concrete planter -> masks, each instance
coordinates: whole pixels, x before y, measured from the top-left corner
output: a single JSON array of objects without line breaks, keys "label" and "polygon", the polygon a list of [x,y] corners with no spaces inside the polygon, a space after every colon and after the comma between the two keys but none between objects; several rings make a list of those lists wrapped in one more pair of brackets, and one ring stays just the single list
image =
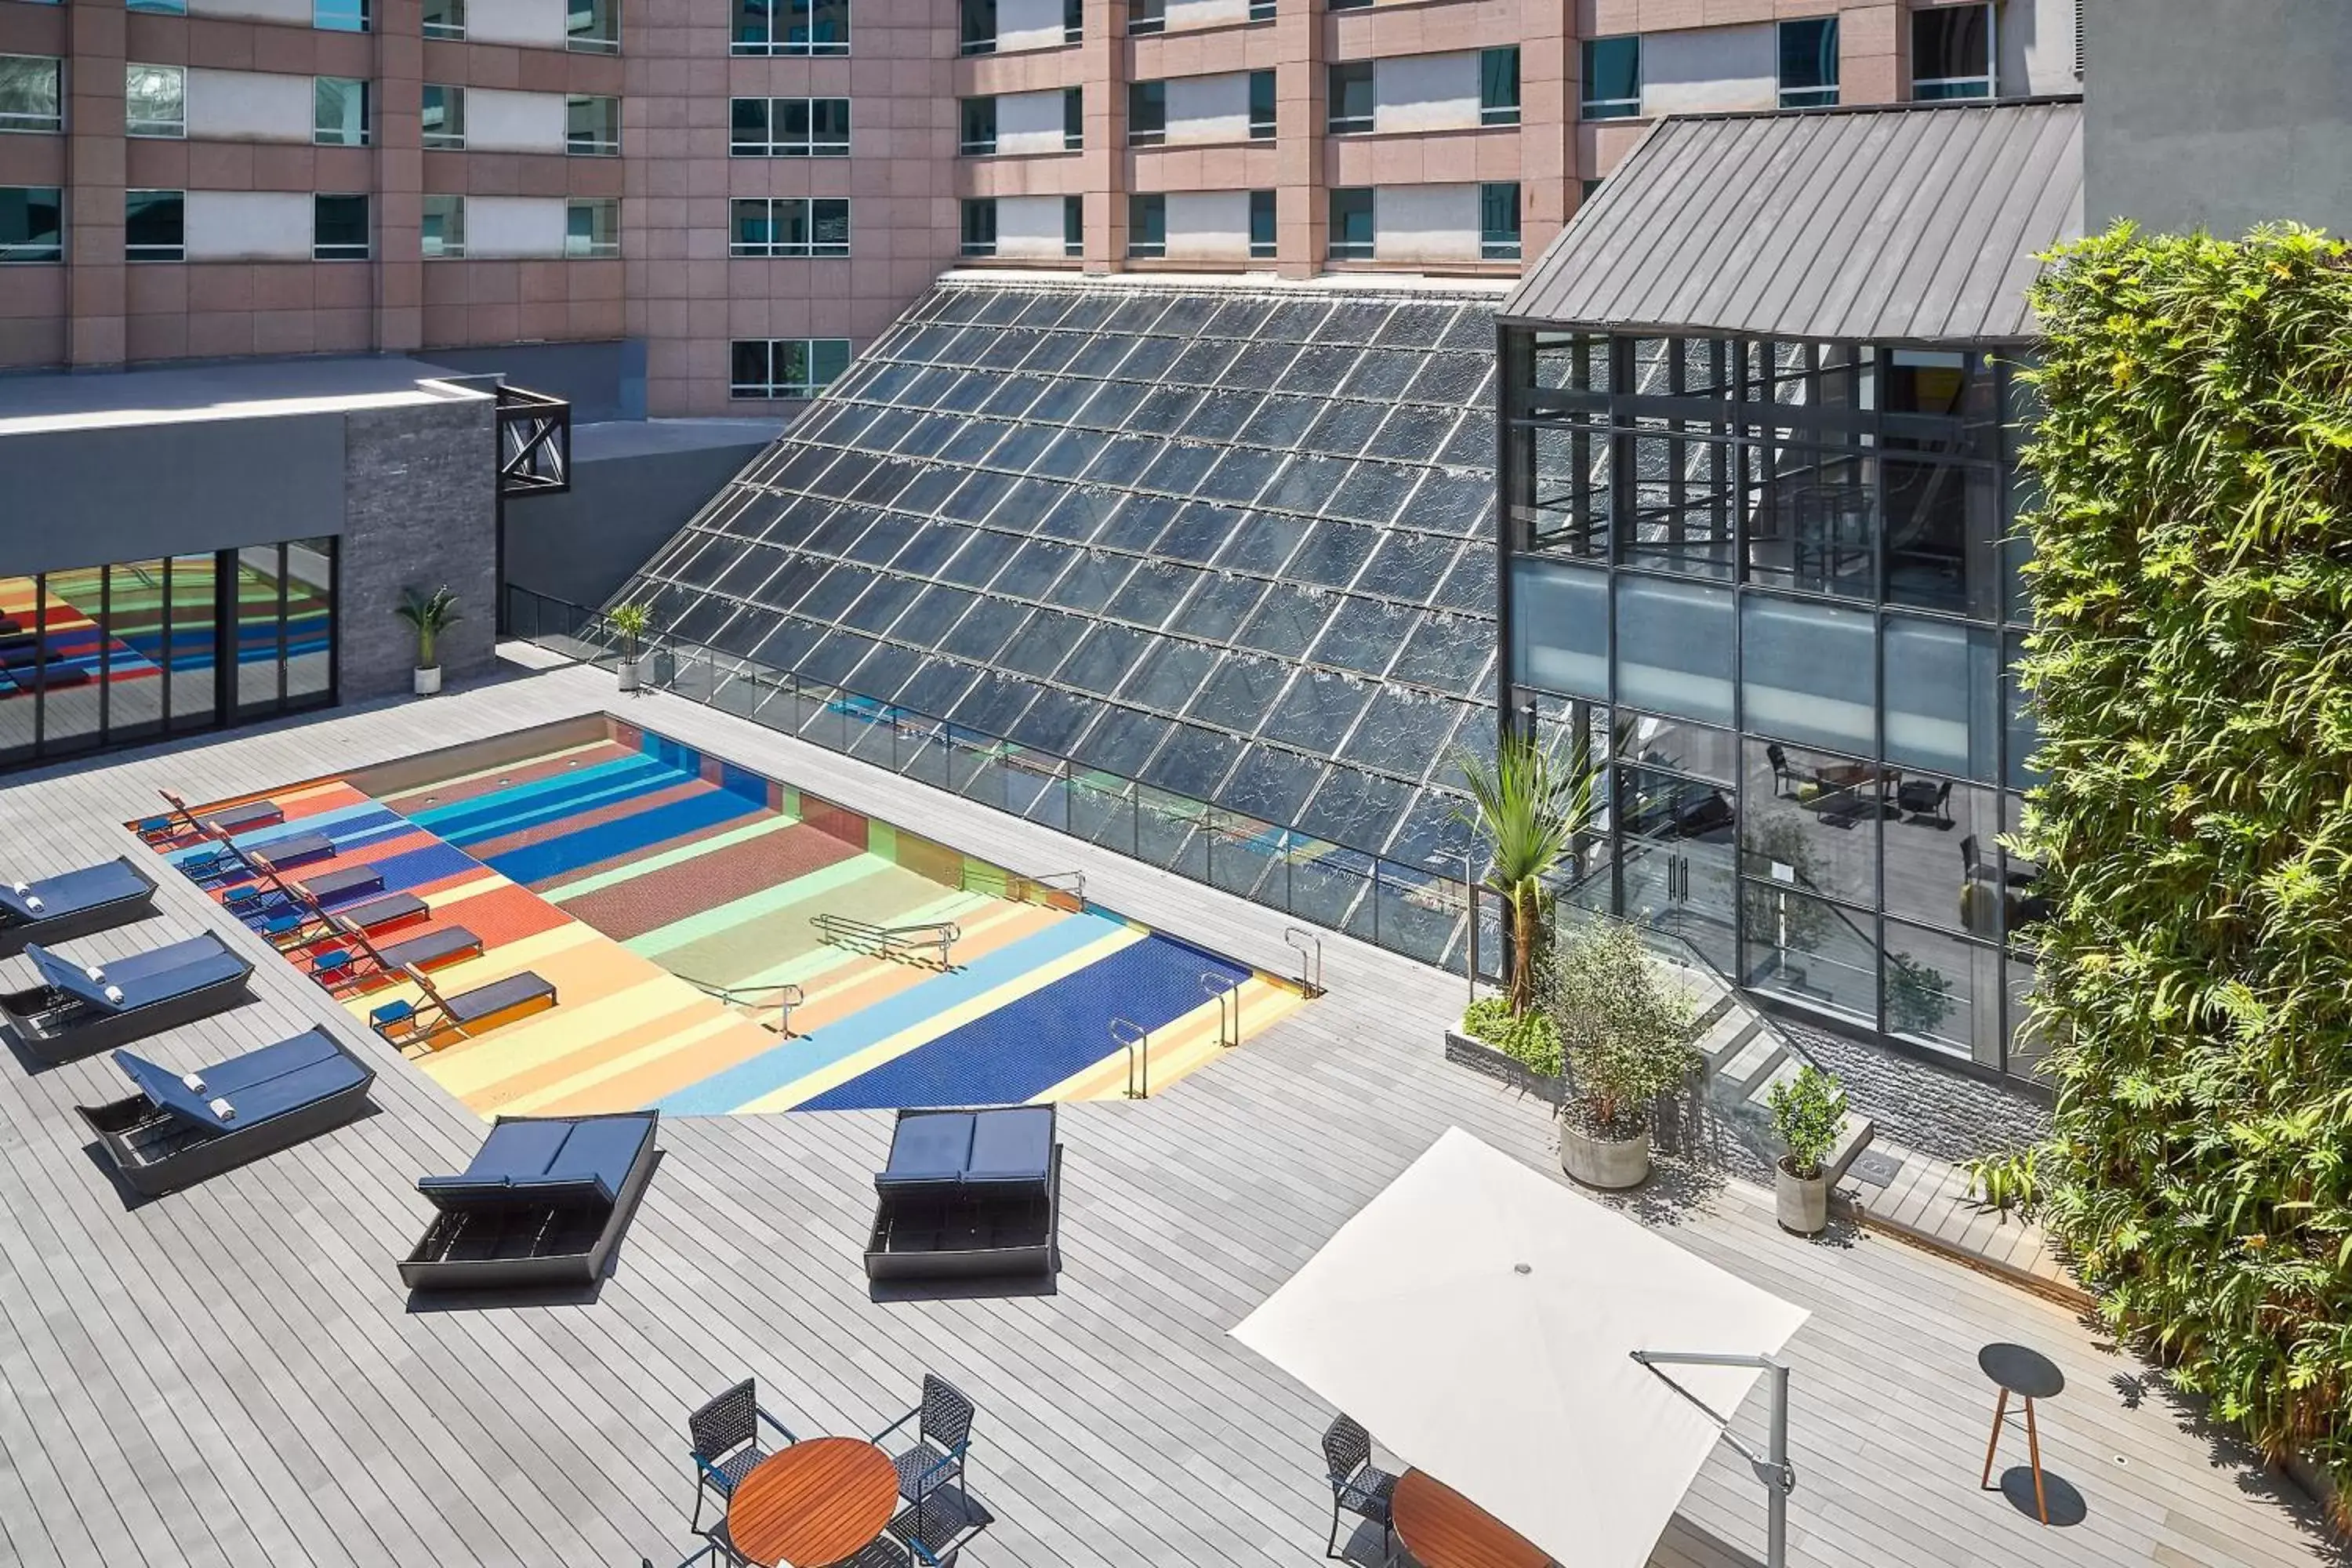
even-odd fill
[{"label": "concrete planter", "polygon": [[624,658],[617,667],[618,685],[619,691],[625,694],[636,693],[640,689],[642,660]]},{"label": "concrete planter", "polygon": [[415,694],[421,697],[436,694],[442,689],[443,675],[442,668],[438,664],[428,667],[416,667],[413,672],[413,689]]},{"label": "concrete planter", "polygon": [[1445,1058],[1555,1106],[1562,1098],[1561,1080],[1536,1074],[1510,1056],[1451,1028],[1444,1032]]},{"label": "concrete planter", "polygon": [[1632,1139],[1598,1138],[1579,1129],[1572,1114],[1560,1123],[1561,1162],[1564,1172],[1580,1184],[1603,1190],[1624,1190],[1642,1185],[1651,1173],[1650,1138],[1646,1129]]},{"label": "concrete planter", "polygon": [[1776,1163],[1775,1178],[1776,1216],[1780,1227],[1793,1234],[1811,1237],[1820,1234],[1827,1225],[1829,1180],[1826,1171],[1809,1178],[1794,1175],[1785,1156]]}]

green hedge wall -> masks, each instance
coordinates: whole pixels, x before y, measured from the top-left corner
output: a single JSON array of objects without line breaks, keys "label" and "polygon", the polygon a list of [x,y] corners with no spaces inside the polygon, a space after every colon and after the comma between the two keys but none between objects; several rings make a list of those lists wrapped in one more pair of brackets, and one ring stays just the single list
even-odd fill
[{"label": "green hedge wall", "polygon": [[2042,491],[2025,517],[2039,620],[2023,670],[2037,708],[2048,784],[2025,818],[2025,848],[2044,860],[2060,896],[2042,941],[2042,1013],[2058,1097],[2053,1140],[2037,1167],[2044,1222],[2072,1248],[2113,1324],[2139,1337],[2274,1456],[2296,1451],[2352,1486],[2352,252],[2310,230],[2266,227],[2240,241],[2145,237],[2122,225],[2058,253],[2034,292],[2048,339],[2036,381],[2043,410],[2023,458]]}]

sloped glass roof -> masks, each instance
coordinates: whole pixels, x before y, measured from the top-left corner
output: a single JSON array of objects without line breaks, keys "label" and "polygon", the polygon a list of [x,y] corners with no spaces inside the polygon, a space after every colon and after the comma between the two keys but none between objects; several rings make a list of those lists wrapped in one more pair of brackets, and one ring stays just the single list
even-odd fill
[{"label": "sloped glass roof", "polygon": [[982,281],[945,282],[911,309],[761,457],[658,552],[627,590],[674,636],[1417,867],[1459,848],[1449,760],[1454,746],[1490,747],[1494,731],[1493,294]]}]

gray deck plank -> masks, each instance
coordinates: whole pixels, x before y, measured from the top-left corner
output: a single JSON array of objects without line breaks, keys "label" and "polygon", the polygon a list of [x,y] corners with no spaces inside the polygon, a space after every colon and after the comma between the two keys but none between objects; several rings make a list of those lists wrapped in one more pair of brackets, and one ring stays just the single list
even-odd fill
[{"label": "gray deck plank", "polygon": [[[1328,995],[1147,1101],[1066,1106],[1066,1275],[1052,1296],[874,1302],[856,1263],[888,1118],[856,1112],[665,1120],[663,1160],[604,1286],[592,1302],[415,1312],[392,1269],[426,1219],[415,1176],[463,1165],[481,1123],[190,888],[166,875],[156,921],[90,940],[93,954],[126,952],[210,922],[257,956],[253,1002],[159,1042],[158,1059],[191,1067],[323,1022],[378,1065],[377,1115],[192,1191],[128,1210],[88,1153],[71,1104],[121,1093],[102,1059],[34,1075],[0,1066],[0,1551],[28,1563],[628,1563],[682,1556],[695,1484],[683,1458],[685,1411],[745,1373],[798,1431],[872,1432],[908,1405],[927,1368],[962,1383],[981,1405],[973,1480],[1001,1522],[966,1554],[974,1568],[1280,1568],[1318,1562],[1328,1512],[1314,1442],[1329,1412],[1225,1332],[1450,1124],[1557,1173],[1546,1108],[1441,1060],[1436,1030],[1460,1005],[1460,981],[1326,933]],[[1797,1561],[2141,1568],[2223,1561],[2267,1568],[2326,1561],[2303,1505],[2235,1448],[2210,1445],[2147,1370],[2053,1305],[1867,1231],[1810,1246],[1771,1226],[1769,1195],[1735,1183],[1633,1205],[1678,1242],[1812,1310],[1796,1340]],[[158,782],[215,799],[608,707],[663,732],[1028,872],[1084,868],[1094,900],[1173,933],[1286,973],[1283,916],[672,698],[621,704],[596,673],[558,668],[424,701],[350,710],[20,779],[0,793],[0,837],[29,876],[121,853]],[[1975,1484],[1991,1408],[1973,1352],[1994,1337],[2036,1343],[2066,1370],[2068,1393],[2043,1408],[2046,1458],[2090,1500],[2084,1526],[2047,1532]],[[1709,1461],[1653,1560],[1663,1568],[1746,1568],[1760,1549],[1760,1497],[1727,1450]],[[1937,1184],[1923,1166],[1879,1200],[1895,1205]],[[121,1346],[142,1333],[169,1353],[134,1360]]]}]

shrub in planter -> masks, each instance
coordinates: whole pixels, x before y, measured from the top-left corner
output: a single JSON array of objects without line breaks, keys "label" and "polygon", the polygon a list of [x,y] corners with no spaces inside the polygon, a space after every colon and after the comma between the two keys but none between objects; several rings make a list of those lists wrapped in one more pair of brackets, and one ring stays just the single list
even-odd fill
[{"label": "shrub in planter", "polygon": [[1557,1078],[1562,1073],[1562,1053],[1557,1027],[1549,1016],[1538,1009],[1514,1017],[1507,997],[1496,996],[1478,999],[1465,1013],[1462,1032],[1507,1056],[1536,1077]]},{"label": "shrub in planter", "polygon": [[1653,1101],[1686,1085],[1697,1064],[1690,1044],[1696,1014],[1688,999],[1667,984],[1632,927],[1596,921],[1558,943],[1546,977],[1542,1005],[1559,1027],[1571,1089],[1562,1105],[1563,1168],[1591,1185],[1632,1186],[1646,1177],[1649,1166],[1648,1114]]},{"label": "shrub in planter", "polygon": [[1792,1079],[1773,1085],[1768,1097],[1773,1129],[1786,1149],[1776,1174],[1776,1206],[1779,1224],[1800,1235],[1814,1235],[1825,1227],[1827,1216],[1827,1175],[1823,1163],[1835,1145],[1847,1111],[1847,1102],[1834,1078],[1808,1064]]}]

